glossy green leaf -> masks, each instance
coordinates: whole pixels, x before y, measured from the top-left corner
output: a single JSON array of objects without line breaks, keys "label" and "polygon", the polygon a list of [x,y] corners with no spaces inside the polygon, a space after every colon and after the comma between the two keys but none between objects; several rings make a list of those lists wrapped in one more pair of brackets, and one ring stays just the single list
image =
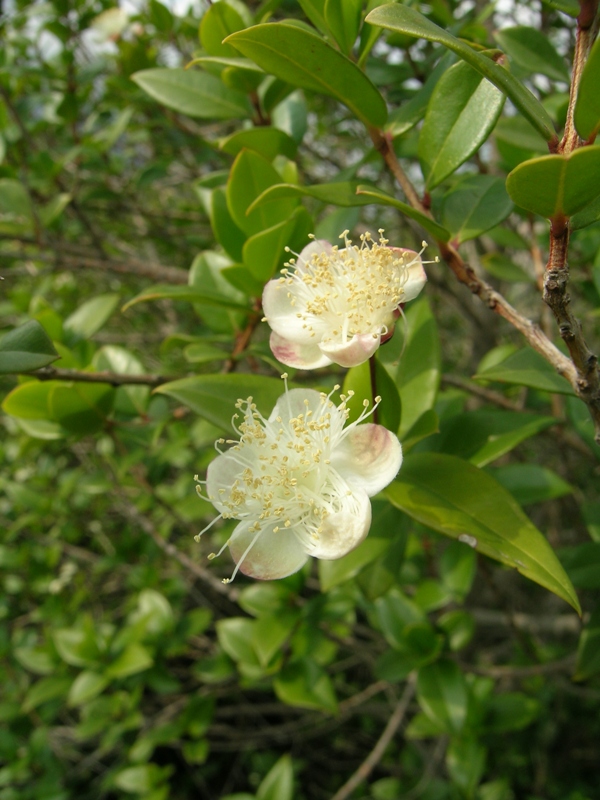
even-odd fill
[{"label": "glossy green leaf", "polygon": [[407,455],[398,478],[384,491],[390,502],[416,520],[441,533],[470,545],[482,553],[516,569],[527,577],[555,593],[580,612],[579,602],[569,579],[547,541],[526,516],[512,496],[490,476],[467,462],[453,456],[427,453]]},{"label": "glossy green leaf", "polygon": [[363,185],[359,185],[356,190],[357,195],[366,202],[360,204],[370,203],[382,205],[388,205],[398,209],[406,216],[416,221],[427,231],[438,240],[445,242],[449,241],[450,237],[450,233],[443,227],[423,213],[415,209],[411,206],[393,197],[382,190],[377,188]]},{"label": "glossy green leaf", "polygon": [[242,260],[242,251],[247,235],[237,226],[232,217],[227,204],[225,188],[215,188],[210,194],[208,201],[208,213],[215,237],[224,250],[233,260],[238,262]]},{"label": "glossy green leaf", "polygon": [[507,177],[506,186],[508,192],[515,204],[527,210],[548,218],[561,215],[568,217],[584,208],[600,195],[600,183],[597,179],[600,168],[600,146],[590,146],[576,150],[569,155],[551,155],[529,160],[516,167]]},{"label": "glossy green leaf", "polygon": [[36,380],[32,380],[16,387],[7,395],[2,403],[2,408],[4,412],[13,416],[27,420],[44,420],[50,417],[49,398],[54,387],[60,385],[59,381],[49,382],[40,382]]},{"label": "glossy green leaf", "polygon": [[249,237],[243,248],[243,260],[251,274],[258,282],[265,283],[271,279],[278,270],[282,269],[285,261],[289,257],[285,250],[289,245],[290,240],[296,225],[298,214],[305,210],[300,207],[286,220],[270,228],[261,231]]},{"label": "glossy green leaf", "polygon": [[241,617],[231,617],[217,621],[216,626],[217,634],[219,642],[224,651],[237,663],[246,663],[252,665],[258,665],[258,659],[253,646],[253,636],[255,621]]},{"label": "glossy green leaf", "polygon": [[277,761],[267,774],[259,786],[256,793],[256,800],[293,800],[294,780],[294,775],[291,756],[285,754]]},{"label": "glossy green leaf", "polygon": [[71,707],[75,707],[83,704],[91,700],[100,694],[106,687],[109,683],[108,678],[97,672],[90,670],[85,670],[80,673],[72,684],[69,691],[67,701],[67,705]]},{"label": "glossy green leaf", "polygon": [[600,94],[598,90],[600,83],[600,38],[596,40],[589,54],[581,76],[574,113],[574,124],[581,137],[586,140],[595,136],[600,128]]},{"label": "glossy green leaf", "polygon": [[[143,375],[145,370],[141,362],[130,352],[124,348],[114,345],[105,345],[96,353],[92,362],[94,369],[128,375]],[[144,414],[147,410],[150,394],[149,386],[124,385],[116,389],[114,410],[129,415]]]},{"label": "glossy green leaf", "polygon": [[375,396],[381,396],[381,402],[377,409],[377,421],[391,431],[396,433],[400,424],[401,412],[401,406],[399,394],[396,385],[384,367],[375,359],[375,379],[376,389],[375,394],[372,389],[370,361],[348,370],[343,383],[343,394],[354,392],[354,396],[348,401],[349,417],[350,422],[356,420],[364,410],[363,401],[368,400],[369,408],[373,407]]},{"label": "glossy green leaf", "polygon": [[454,57],[450,54],[446,54],[437,64],[420,89],[397,109],[390,113],[385,130],[393,137],[399,136],[409,131],[422,120],[425,116],[432,93],[437,83],[452,63]]},{"label": "glossy green leaf", "polygon": [[581,635],[577,652],[577,660],[574,678],[577,680],[585,680],[600,673],[600,610],[596,610],[591,615]]},{"label": "glossy green leaf", "polygon": [[405,310],[406,318],[406,336],[403,336],[403,321],[399,318],[394,335],[378,352],[378,359],[383,363],[399,389],[402,408],[402,416],[399,436],[403,440],[405,435],[426,412],[434,407],[439,386],[441,367],[441,353],[439,335],[435,319],[426,297],[408,304]]},{"label": "glossy green leaf", "polygon": [[503,178],[486,175],[471,175],[462,179],[449,191],[444,195],[441,216],[443,224],[452,233],[452,239],[459,243],[475,238],[502,222],[512,211],[513,205],[506,191]]},{"label": "glossy green leaf", "polygon": [[5,334],[0,341],[0,374],[23,372],[38,369],[55,361],[59,356],[44,328],[35,320],[30,320]]},{"label": "glossy green leaf", "polygon": [[138,295],[130,300],[122,307],[122,311],[126,311],[133,306],[139,303],[162,299],[167,299],[199,303],[212,306],[248,311],[247,307],[210,291],[203,291],[192,286],[178,286],[157,284],[144,290]]},{"label": "glossy green leaf", "polygon": [[252,638],[252,644],[261,665],[265,668],[274,656],[282,651],[285,642],[290,639],[299,618],[299,611],[295,609],[278,609],[275,613],[262,615],[257,619],[253,627]]},{"label": "glossy green leaf", "polygon": [[221,270],[221,275],[225,278],[232,287],[241,292],[249,298],[261,298],[263,290],[263,283],[253,278],[248,269],[242,265],[232,265]]},{"label": "glossy green leaf", "polygon": [[579,230],[597,222],[600,221],[600,196],[581,211],[573,215],[570,220],[570,227],[571,231]]},{"label": "glossy green leaf", "polygon": [[297,149],[297,143],[285,132],[276,128],[266,126],[264,127],[257,127],[239,131],[220,141],[218,146],[222,151],[235,156],[244,148],[253,150],[271,162],[277,155],[283,155],[290,159],[295,157]]},{"label": "glossy green leaf", "polygon": [[534,28],[526,26],[517,26],[502,29],[494,32],[494,38],[499,45],[515,63],[528,72],[543,74],[555,81],[568,82],[569,76],[565,61],[558,53],[545,34]]},{"label": "glossy green leaf", "polygon": [[479,409],[455,415],[441,425],[441,436],[434,441],[437,450],[467,459],[476,466],[483,467],[515,448],[518,444],[557,423],[555,417],[520,413],[503,410]]},{"label": "glossy green leaf", "polygon": [[439,184],[475,153],[487,138],[494,127],[504,105],[505,95],[479,73],[463,61],[454,65],[443,74],[433,90],[419,138],[418,155],[426,182],[426,188],[430,190]]},{"label": "glossy green leaf", "polygon": [[285,23],[271,23],[253,27],[229,36],[226,41],[255,62],[266,71],[296,86],[333,96],[348,107],[350,111],[367,125],[384,126],[387,114],[385,101],[374,85],[354,63],[317,36],[299,27]]},{"label": "glossy green leaf", "polygon": [[64,330],[70,342],[89,338],[104,326],[115,310],[119,302],[119,294],[111,293],[97,296],[83,304],[64,321]]},{"label": "glossy green leaf", "polygon": [[227,36],[246,27],[245,22],[235,8],[226,2],[220,2],[209,5],[202,17],[199,31],[201,44],[204,50],[212,56],[235,57],[238,52],[231,46],[222,42]]},{"label": "glossy green leaf", "polygon": [[541,134],[548,141],[557,139],[551,118],[537,99],[519,81],[500,65],[477,52],[464,42],[449,33],[412,8],[402,4],[389,4],[375,9],[367,15],[366,19],[368,23],[412,36],[440,43],[457,54],[462,59],[500,89]]},{"label": "glossy green leaf", "polygon": [[[246,324],[248,305],[248,299],[243,293],[235,289],[222,273],[231,265],[231,260],[221,253],[208,250],[204,250],[197,255],[192,264],[189,271],[189,286],[209,299],[206,303],[204,299],[194,302],[194,309],[206,325],[216,332],[225,334],[229,336],[234,335],[239,331],[240,327]],[[227,305],[221,308],[211,300],[216,296],[226,301]],[[246,309],[246,313],[242,310],[241,306]]]},{"label": "glossy green leaf", "polygon": [[324,17],[329,30],[332,34],[343,53],[350,56],[357,38],[360,26],[363,6],[363,0],[326,0],[324,7]]},{"label": "glossy green leaf", "polygon": [[494,478],[502,484],[515,498],[522,506],[558,498],[573,492],[573,487],[551,470],[536,464],[512,464],[496,468],[490,471]]},{"label": "glossy green leaf", "polygon": [[306,658],[302,658],[286,665],[274,680],[273,687],[277,696],[281,702],[287,705],[323,711],[333,714],[337,712],[338,707],[335,692],[330,679],[326,672],[313,661]]},{"label": "glossy green leaf", "polygon": [[249,213],[264,205],[277,203],[286,198],[308,196],[327,204],[350,207],[367,205],[372,201],[356,194],[360,183],[357,181],[326,183],[313,186],[302,186],[293,184],[281,183],[274,185],[262,192],[248,208]]},{"label": "glossy green leaf", "polygon": [[105,425],[113,406],[115,395],[115,389],[106,383],[60,383],[52,388],[49,397],[50,418],[58,423],[69,432],[78,435],[89,435],[102,429]]},{"label": "glossy green leaf", "polygon": [[248,235],[253,235],[287,220],[299,202],[290,195],[276,204],[258,204],[253,202],[267,190],[281,182],[281,176],[267,160],[257,153],[250,150],[242,150],[236,158],[231,170],[227,188],[227,204],[232,217],[237,226]]},{"label": "glossy green leaf", "polygon": [[167,383],[157,388],[155,392],[165,394],[186,405],[216,426],[231,434],[232,430],[231,421],[236,411],[235,405],[238,399],[245,399],[251,395],[263,415],[268,416],[278,398],[284,393],[283,382],[279,379],[247,374],[220,374],[218,375],[201,375]]},{"label": "glossy green leaf", "polygon": [[43,678],[32,685],[25,696],[22,706],[22,711],[27,714],[44,703],[66,695],[72,682],[72,679],[64,676],[53,675],[48,677]]},{"label": "glossy green leaf", "polygon": [[542,356],[530,348],[524,348],[509,356],[501,362],[478,372],[474,377],[476,380],[497,381],[504,383],[519,385],[554,393],[573,395],[574,391],[566,379],[562,378]]},{"label": "glossy green leaf", "polygon": [[298,0],[299,4],[307,17],[319,31],[326,35],[329,33],[327,24],[324,16],[326,0]]},{"label": "glossy green leaf", "polygon": [[188,116],[205,119],[229,119],[244,118],[251,115],[250,104],[244,95],[228,88],[217,78],[207,73],[194,70],[187,70],[179,68],[152,68],[135,73],[131,77],[140,87],[155,100],[164,105]]},{"label": "glossy green leaf", "polygon": [[427,716],[435,723],[451,734],[459,733],[462,729],[466,720],[468,700],[468,694],[465,680],[458,666],[452,661],[443,659],[419,669],[417,684],[417,697],[419,704]]},{"label": "glossy green leaf", "polygon": [[151,667],[153,663],[153,657],[147,648],[137,642],[133,642],[127,645],[125,649],[105,671],[105,676],[110,679],[121,679],[143,671]]}]

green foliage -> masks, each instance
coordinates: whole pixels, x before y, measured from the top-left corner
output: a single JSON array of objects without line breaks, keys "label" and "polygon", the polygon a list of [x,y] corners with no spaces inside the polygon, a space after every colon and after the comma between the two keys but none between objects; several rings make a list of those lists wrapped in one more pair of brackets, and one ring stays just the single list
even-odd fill
[{"label": "green foliage", "polygon": [[[505,4],[342,0],[223,0],[189,6],[150,0],[127,12],[106,0],[15,1],[0,21],[0,251],[2,262],[0,540],[0,800],[188,800],[300,800],[420,797],[426,800],[590,800],[597,794],[598,689],[600,678],[600,500],[597,477],[600,451],[591,420],[598,386],[582,390],[582,369],[593,379],[600,327],[599,43],[576,28],[581,4],[568,0]],[[350,422],[381,396],[373,421],[399,434],[405,458],[397,478],[373,500],[369,536],[340,560],[316,560],[279,582],[234,578],[227,543],[238,520],[218,517],[201,482],[216,452],[238,437],[237,400],[249,398],[265,418],[284,391],[283,371],[290,386],[347,394]],[[371,363],[308,372],[283,367],[272,354],[261,305],[263,287],[315,236],[338,245],[345,228],[352,239],[383,228],[390,245],[422,252],[429,281],[420,297],[406,304]],[[540,297],[550,237],[567,223],[569,255],[558,271],[567,295],[556,325]],[[568,352],[584,335],[590,350],[572,381]],[[570,101],[572,74],[582,78]]]}]

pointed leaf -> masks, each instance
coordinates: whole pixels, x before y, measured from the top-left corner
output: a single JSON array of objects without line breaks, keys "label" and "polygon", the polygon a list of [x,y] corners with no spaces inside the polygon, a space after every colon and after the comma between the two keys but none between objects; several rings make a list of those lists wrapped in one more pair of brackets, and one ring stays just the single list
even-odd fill
[{"label": "pointed leaf", "polygon": [[555,81],[568,82],[569,76],[565,61],[557,52],[545,34],[534,28],[526,26],[517,26],[503,29],[494,33],[494,37],[502,49],[521,67],[528,72],[543,74]]},{"label": "pointed leaf", "polygon": [[161,299],[168,299],[184,301],[195,303],[201,303],[206,305],[248,311],[247,307],[239,303],[237,303],[215,292],[203,291],[193,286],[182,286],[164,285],[160,284],[149,288],[130,300],[121,308],[124,312],[137,303]]},{"label": "pointed leaf", "polygon": [[512,101],[515,106],[548,141],[557,139],[551,118],[534,95],[503,67],[472,49],[469,45],[449,33],[412,8],[402,4],[389,4],[375,9],[367,15],[365,22],[412,36],[426,39],[433,42],[439,42],[452,51],[496,86]]},{"label": "pointed leaf", "polygon": [[35,370],[47,365],[56,360],[59,356],[45,330],[37,320],[30,320],[4,335],[0,342],[0,374],[14,373]]},{"label": "pointed leaf", "polygon": [[330,31],[333,35],[342,52],[347,55],[351,55],[360,27],[363,0],[326,0],[324,8],[325,20]]},{"label": "pointed leaf", "polygon": [[461,731],[466,720],[468,701],[468,694],[466,682],[459,668],[455,662],[445,659],[441,659],[435,663],[424,666],[419,671],[417,683],[417,698],[423,710],[431,720],[451,734],[455,734]]},{"label": "pointed leaf", "polygon": [[293,800],[293,793],[294,779],[292,761],[290,756],[286,754],[281,757],[274,765],[258,787],[256,795],[256,800]]},{"label": "pointed leaf", "polygon": [[281,22],[255,26],[229,36],[226,41],[255,62],[266,71],[296,86],[332,96],[344,104],[367,125],[384,126],[387,116],[386,102],[374,85],[352,61],[317,36],[297,26]]},{"label": "pointed leaf", "polygon": [[508,492],[489,475],[463,460],[444,454],[410,454],[405,459],[398,478],[384,491],[390,502],[413,518],[441,533],[464,542],[484,554],[518,570],[522,574],[553,592],[570,604],[580,613],[580,605],[571,582],[548,543]]},{"label": "pointed leaf", "polygon": [[416,221],[427,231],[438,240],[445,242],[449,241],[450,237],[450,233],[443,227],[427,216],[406,203],[400,201],[378,188],[363,185],[359,185],[356,190],[357,194],[361,198],[365,198],[369,203],[384,205],[389,205],[400,210],[403,214]]},{"label": "pointed leaf", "polygon": [[219,146],[222,151],[235,156],[244,148],[252,150],[258,153],[268,160],[272,160],[278,155],[283,155],[290,159],[295,157],[297,149],[297,143],[285,132],[276,128],[266,126],[264,127],[257,127],[239,131],[220,141]]},{"label": "pointed leaf", "polygon": [[589,139],[595,135],[600,128],[600,93],[598,89],[600,82],[600,37],[595,42],[589,54],[581,77],[574,114],[575,127],[582,138]]},{"label": "pointed leaf", "polygon": [[512,211],[513,205],[505,189],[505,183],[502,178],[485,175],[471,175],[462,179],[444,196],[441,216],[445,227],[451,232],[453,239],[460,243],[477,237],[502,222]]},{"label": "pointed leaf", "polygon": [[535,351],[529,348],[524,348],[510,355],[506,359],[479,372],[473,377],[478,380],[495,381],[524,386],[555,393],[574,395],[574,391],[568,381],[559,375],[543,357]]},{"label": "pointed leaf", "polygon": [[115,310],[119,302],[119,294],[111,293],[98,296],[84,303],[64,321],[64,330],[70,340],[88,339],[101,329]]}]

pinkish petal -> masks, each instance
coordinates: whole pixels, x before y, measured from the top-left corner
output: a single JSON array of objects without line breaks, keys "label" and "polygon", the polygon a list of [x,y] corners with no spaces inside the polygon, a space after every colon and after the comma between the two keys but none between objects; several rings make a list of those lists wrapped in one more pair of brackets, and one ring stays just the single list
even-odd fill
[{"label": "pinkish petal", "polygon": [[[290,337],[295,341],[305,344],[312,344],[316,338],[308,328],[306,321],[307,314],[292,303],[292,297],[290,297],[290,287],[280,279],[273,279],[266,284],[263,293],[262,303],[264,314],[271,329],[281,336]],[[319,326],[320,321],[311,319],[310,324]],[[298,317],[299,310],[303,313],[304,320]]]},{"label": "pinkish petal", "polygon": [[362,488],[357,488],[349,495],[344,498],[344,509],[338,513],[330,515],[323,520],[322,529],[316,542],[314,548],[308,549],[311,556],[326,560],[336,559],[345,555],[362,542],[367,535],[371,524],[371,507],[368,497]]},{"label": "pinkish petal", "polygon": [[402,303],[408,302],[416,297],[422,290],[427,280],[427,276],[425,271],[419,254],[414,251],[402,248],[392,248],[397,255],[404,255],[404,261],[408,273],[406,282],[403,287],[403,292]]},{"label": "pinkish petal", "polygon": [[250,530],[251,522],[242,522],[236,528],[229,542],[229,549],[234,560],[239,566],[239,571],[250,577],[262,580],[270,580],[283,578],[298,571],[308,561],[308,555],[292,531],[281,527],[279,531],[275,533],[273,524],[263,528],[257,537],[256,532]]},{"label": "pinkish petal", "polygon": [[331,457],[331,465],[347,482],[352,487],[361,487],[369,496],[373,496],[387,486],[396,477],[402,462],[402,449],[397,436],[379,424],[367,423],[350,428],[341,443],[337,445]]},{"label": "pinkish petal", "polygon": [[357,366],[368,360],[376,351],[380,344],[380,339],[378,335],[369,333],[354,335],[347,343],[321,343],[319,347],[321,351],[330,361],[347,368]]},{"label": "pinkish petal", "polygon": [[270,346],[273,354],[278,361],[290,367],[308,370],[330,365],[332,363],[331,359],[324,355],[315,343],[308,344],[300,343],[285,338],[273,331],[270,337]]}]

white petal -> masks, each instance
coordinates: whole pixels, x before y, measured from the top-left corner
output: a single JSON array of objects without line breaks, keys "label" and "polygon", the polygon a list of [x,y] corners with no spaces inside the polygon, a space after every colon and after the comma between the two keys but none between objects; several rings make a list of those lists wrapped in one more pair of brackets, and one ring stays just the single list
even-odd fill
[{"label": "white petal", "polygon": [[[292,299],[289,295],[294,286],[289,286],[278,279],[273,279],[266,284],[263,293],[262,303],[264,314],[270,327],[281,336],[299,343],[309,344],[320,338],[318,333],[314,336],[307,326],[306,318],[308,317],[311,326],[320,328],[322,324],[320,320],[305,313],[305,309],[297,305],[292,305]],[[298,318],[300,311],[305,319]]]},{"label": "white petal", "polygon": [[[216,457],[209,465],[207,470],[206,485],[207,494],[214,506],[221,513],[225,510],[230,511],[231,509],[225,507],[221,498],[228,498],[233,484],[240,475],[243,469],[236,459],[236,452],[232,449]],[[244,454],[250,456],[250,450]],[[240,511],[244,510],[241,506]]]},{"label": "white petal", "polygon": [[307,408],[315,413],[322,406],[323,400],[321,393],[313,389],[296,388],[288,391],[279,397],[269,417],[269,423],[279,417],[286,421],[305,413]]},{"label": "white petal", "polygon": [[250,523],[244,522],[237,526],[229,542],[230,552],[235,562],[239,564],[239,571],[250,577],[263,580],[270,580],[283,578],[298,571],[306,562],[308,558],[304,548],[291,531],[281,528],[277,533],[273,532],[273,525],[264,528],[246,555],[243,555],[256,536],[256,532],[249,530]]},{"label": "white petal", "polygon": [[322,530],[314,548],[309,550],[310,555],[325,560],[337,559],[345,555],[356,547],[367,536],[371,522],[371,507],[367,494],[358,487],[344,501],[344,509],[336,514],[332,514],[323,521]]},{"label": "white petal", "polygon": [[273,331],[270,338],[270,346],[273,354],[277,360],[286,365],[298,369],[314,369],[330,365],[332,362],[330,358],[323,354],[318,346],[314,342],[314,337],[310,344],[302,343],[285,338]]},{"label": "white petal", "polygon": [[385,488],[396,477],[402,462],[402,449],[398,438],[383,426],[371,423],[351,427],[341,442],[336,446],[331,455],[331,465],[348,483],[351,487],[361,487],[370,497]]},{"label": "white petal", "polygon": [[414,251],[401,248],[391,248],[399,255],[404,253],[404,260],[407,265],[407,279],[403,287],[403,291],[402,302],[408,302],[416,297],[422,290],[427,280],[427,276],[422,264],[419,254]]},{"label": "white petal", "polygon": [[329,255],[333,251],[333,247],[327,240],[313,240],[308,245],[303,248],[298,257],[295,266],[301,270],[305,265],[311,261],[313,255],[320,255],[324,253]]},{"label": "white petal", "polygon": [[380,344],[380,337],[371,333],[354,335],[347,343],[321,343],[319,346],[322,353],[331,361],[343,367],[352,367],[360,365],[369,359],[376,351]]}]

